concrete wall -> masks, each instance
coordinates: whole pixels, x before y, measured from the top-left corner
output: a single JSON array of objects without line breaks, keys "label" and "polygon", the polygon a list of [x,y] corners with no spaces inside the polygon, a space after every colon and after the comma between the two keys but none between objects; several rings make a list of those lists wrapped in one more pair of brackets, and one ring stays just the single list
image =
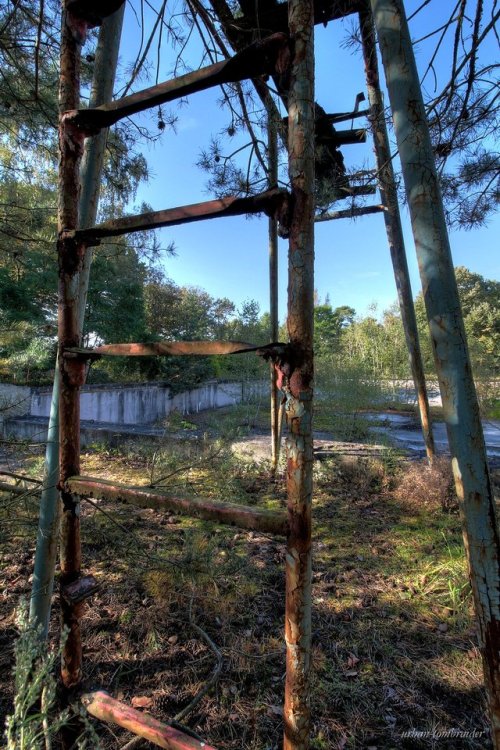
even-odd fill
[{"label": "concrete wall", "polygon": [[[133,386],[108,385],[104,386],[87,386],[82,388],[80,401],[81,415],[81,420],[117,424],[151,424],[166,416],[169,411],[169,389],[164,386],[153,384]],[[30,416],[47,417],[50,412],[51,390],[32,389]]]},{"label": "concrete wall", "polygon": [[[171,396],[168,387],[152,383],[129,386],[114,385],[103,385],[85,386],[81,392],[81,420],[120,425],[149,425],[159,421],[175,410],[185,415],[208,409],[213,409],[234,404],[269,393],[269,386],[267,382],[251,383],[219,383],[215,381],[210,381],[197,388]],[[28,412],[31,417],[48,417],[50,411],[51,389],[33,389],[31,395],[31,403]]]},{"label": "concrete wall", "polygon": [[23,416],[30,413],[31,401],[31,388],[27,387],[8,384],[0,384],[0,425],[5,420],[17,416]]}]

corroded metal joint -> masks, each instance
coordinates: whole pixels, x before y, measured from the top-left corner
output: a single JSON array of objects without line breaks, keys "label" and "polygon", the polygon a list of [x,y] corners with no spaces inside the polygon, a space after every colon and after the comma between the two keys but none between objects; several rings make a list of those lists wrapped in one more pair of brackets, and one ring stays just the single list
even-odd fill
[{"label": "corroded metal joint", "polygon": [[307,361],[310,354],[297,344],[290,343],[288,344],[269,345],[258,352],[266,361],[271,361],[275,368],[277,376],[277,387],[285,394],[297,399],[310,387],[310,378],[302,372],[302,365]]},{"label": "corroded metal joint", "polygon": [[80,388],[85,384],[87,373],[86,358],[74,358],[68,359],[63,355],[62,369],[63,375],[69,385],[73,387]]},{"label": "corroded metal joint", "polygon": [[57,247],[59,262],[59,270],[61,274],[72,276],[79,272],[81,269],[84,258],[87,245],[78,238],[70,231],[64,230],[60,232],[57,242]]},{"label": "corroded metal joint", "polygon": [[293,211],[292,195],[287,191],[279,191],[274,198],[271,199],[269,207],[265,212],[269,217],[274,219],[278,225],[278,234],[281,238],[285,239],[289,238]]},{"label": "corroded metal joint", "polygon": [[73,23],[85,25],[86,29],[100,26],[105,18],[117,11],[123,4],[125,0],[68,0],[66,8],[68,13],[68,24],[73,31]]}]

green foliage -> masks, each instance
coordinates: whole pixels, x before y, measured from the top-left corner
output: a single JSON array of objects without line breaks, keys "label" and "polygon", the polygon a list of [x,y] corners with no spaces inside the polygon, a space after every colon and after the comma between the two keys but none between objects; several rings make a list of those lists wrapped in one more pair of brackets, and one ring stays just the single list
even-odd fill
[{"label": "green foliage", "polygon": [[[60,651],[48,650],[47,645],[40,637],[40,631],[29,622],[27,602],[21,602],[18,612],[17,624],[19,629],[19,636],[15,646],[15,660],[14,677],[15,693],[13,713],[7,717],[5,735],[7,750],[45,750],[51,746],[59,731],[71,721],[69,710],[58,711],[56,707],[56,683],[54,672],[60,657]],[[86,728],[75,745],[80,750],[90,750],[100,747],[98,738],[91,726],[81,713],[80,718]]]},{"label": "green foliage", "polygon": [[[488,279],[462,266],[456,268],[455,272],[467,338],[475,375],[478,380],[498,377],[500,370],[500,282]],[[425,363],[427,370],[433,371],[433,361],[423,296],[421,292],[415,300],[415,308]]]}]

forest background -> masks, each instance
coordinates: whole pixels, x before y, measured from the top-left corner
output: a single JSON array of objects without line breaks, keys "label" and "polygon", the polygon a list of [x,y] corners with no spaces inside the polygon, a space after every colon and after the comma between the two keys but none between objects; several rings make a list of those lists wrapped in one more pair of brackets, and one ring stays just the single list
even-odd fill
[{"label": "forest background", "polygon": [[[0,379],[16,383],[44,384],[52,381],[56,348],[57,267],[55,255],[57,186],[57,107],[59,3],[54,0],[25,0],[6,4],[0,12]],[[495,134],[498,130],[497,66],[484,42],[494,37],[498,14],[495,3],[460,2],[446,12],[445,23],[428,30],[432,46],[425,74],[443,70],[438,57],[447,54],[446,83],[425,95],[450,227],[467,230],[486,225],[498,206],[499,156]],[[236,303],[228,296],[219,297],[202,288],[175,283],[165,270],[176,250],[173,244],[148,232],[102,244],[94,253],[84,334],[86,344],[167,339],[235,339],[263,344],[269,340],[270,315],[255,298]],[[410,373],[398,304],[379,310],[376,304],[360,315],[350,304],[336,305],[329,295],[315,295],[315,347],[320,373],[325,369],[357,378],[408,378]],[[200,24],[211,3],[164,2],[155,7],[146,1],[128,6],[143,36],[134,60],[124,48],[117,87],[120,94],[149,85],[167,68],[165,48],[170,50],[171,71],[176,74],[225,55],[215,44],[215,31]],[[204,150],[194,154],[210,195],[247,194],[261,190],[266,180],[265,117],[248,87],[238,84],[223,87],[220,100],[223,122]],[[167,136],[174,138],[180,111],[160,109],[147,119],[125,120],[110,131],[101,196],[100,219],[150,208],[138,200],[151,172],[146,155]],[[498,378],[500,363],[500,283],[460,265],[456,273],[476,376],[489,382]],[[163,380],[179,391],[213,376],[224,379],[242,377],[242,360],[215,358],[112,359],[92,365],[88,382]],[[421,292],[415,299],[426,372],[433,377],[433,365]],[[92,76],[96,37],[94,33],[84,48],[83,89],[85,96]],[[318,214],[339,206],[338,196],[324,194],[318,184]],[[262,377],[266,371],[250,355],[245,362],[246,377]],[[344,29],[345,47],[356,50],[356,31]],[[365,165],[355,164],[349,171],[375,179]],[[412,4],[416,20],[429,3]],[[286,185],[284,152],[280,180]],[[130,42],[130,21],[123,37]],[[287,338],[284,324],[279,338]],[[268,284],[262,268],[262,285]]]}]

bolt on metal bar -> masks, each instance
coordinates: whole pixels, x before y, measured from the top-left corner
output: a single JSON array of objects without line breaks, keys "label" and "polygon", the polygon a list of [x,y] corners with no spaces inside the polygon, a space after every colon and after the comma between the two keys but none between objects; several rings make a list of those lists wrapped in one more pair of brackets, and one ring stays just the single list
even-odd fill
[{"label": "bolt on metal bar", "polygon": [[168,493],[167,489],[159,487],[131,487],[91,477],[77,476],[68,479],[66,485],[75,496],[94,498],[115,502],[126,502],[140,507],[171,511],[228,525],[280,536],[287,536],[287,516],[285,512],[240,505],[203,498],[174,496]]},{"label": "bolt on metal bar", "polygon": [[315,161],[314,60],[314,5],[312,0],[288,0],[290,34],[295,40],[291,71],[289,97],[288,148],[293,210],[290,228],[288,267],[288,333],[295,360],[281,373],[286,397],[286,415],[290,432],[287,448],[287,504],[290,530],[287,541],[286,562],[286,598],[285,609],[286,671],[284,717],[284,750],[305,750],[309,747],[310,724],[311,592],[311,524],[313,447],[312,432],[314,267],[314,165]]},{"label": "bolt on metal bar", "polygon": [[419,266],[437,373],[439,380],[457,493],[463,520],[465,544],[476,612],[494,749],[500,748],[500,542],[496,505],[490,478],[479,410],[460,305],[442,199],[411,40],[402,0],[371,0],[376,30],[380,44],[415,241]]},{"label": "bolt on metal bar", "polygon": [[431,464],[435,457],[435,449],[430,411],[412,292],[405,247],[389,141],[385,120],[382,94],[380,88],[379,74],[372,13],[370,8],[367,4],[359,15],[359,19],[370,110],[370,117],[379,181],[379,186],[382,202],[387,209],[384,213],[384,219],[398,296],[399,304],[411,369],[418,405],[422,432],[428,460]]},{"label": "bolt on metal bar", "polygon": [[217,218],[263,212],[279,221],[283,235],[288,231],[289,194],[286,190],[275,188],[259,194],[246,197],[231,196],[216,200],[187,205],[164,210],[123,217],[111,220],[87,229],[68,231],[65,236],[86,245],[97,244],[103,238],[141,231]]},{"label": "bolt on metal bar", "polygon": [[240,81],[245,79],[284,71],[290,54],[288,36],[279,32],[262,40],[258,40],[229,59],[184,75],[95,108],[66,111],[65,117],[74,127],[90,135],[104,127],[109,127],[124,118],[145,110],[221,84]]}]

